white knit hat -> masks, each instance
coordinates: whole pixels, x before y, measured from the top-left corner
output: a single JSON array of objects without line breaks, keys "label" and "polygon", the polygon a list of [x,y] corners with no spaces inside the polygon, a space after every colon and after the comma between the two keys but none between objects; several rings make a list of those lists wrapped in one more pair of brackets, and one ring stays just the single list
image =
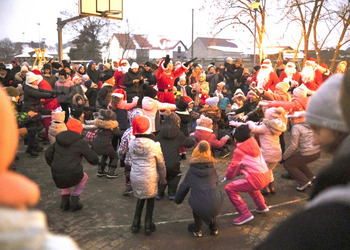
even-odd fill
[{"label": "white knit hat", "polygon": [[139,68],[139,65],[135,62],[133,62],[130,68],[132,69]]},{"label": "white knit hat", "polygon": [[211,97],[206,99],[205,102],[211,107],[217,107],[217,105],[219,101],[219,97],[215,96],[216,97]]},{"label": "white knit hat", "polygon": [[40,76],[38,75],[36,75],[32,72],[28,72],[26,75],[26,83],[29,83],[30,84],[35,81],[40,79]]}]

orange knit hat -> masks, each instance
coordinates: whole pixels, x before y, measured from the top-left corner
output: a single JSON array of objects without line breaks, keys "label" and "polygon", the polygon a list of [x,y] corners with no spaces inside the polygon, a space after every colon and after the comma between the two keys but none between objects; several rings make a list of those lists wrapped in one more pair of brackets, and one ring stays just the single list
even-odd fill
[{"label": "orange knit hat", "polygon": [[83,128],[82,124],[79,120],[72,118],[71,119],[70,118],[66,124],[68,130],[75,132],[79,134],[81,134],[83,130]]}]

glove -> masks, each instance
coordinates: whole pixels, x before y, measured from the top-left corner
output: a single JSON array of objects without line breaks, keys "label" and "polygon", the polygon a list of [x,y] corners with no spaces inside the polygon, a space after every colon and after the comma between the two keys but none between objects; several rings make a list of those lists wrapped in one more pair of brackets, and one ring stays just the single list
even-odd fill
[{"label": "glove", "polygon": [[230,136],[229,135],[225,135],[224,138],[228,139],[226,140],[230,139]]},{"label": "glove", "polygon": [[192,59],[188,61],[187,60],[184,64],[185,67],[188,67],[190,63],[194,62],[197,58],[193,58],[195,59]]},{"label": "glove", "polygon": [[60,94],[62,94],[57,90],[52,90],[51,96],[54,97],[56,97]]},{"label": "glove", "polygon": [[169,61],[170,63],[170,59],[169,55],[166,55],[166,57],[164,61],[164,65],[163,63],[164,68],[167,68]]},{"label": "glove", "polygon": [[227,178],[225,177],[220,181],[222,182],[226,182],[227,180]]}]

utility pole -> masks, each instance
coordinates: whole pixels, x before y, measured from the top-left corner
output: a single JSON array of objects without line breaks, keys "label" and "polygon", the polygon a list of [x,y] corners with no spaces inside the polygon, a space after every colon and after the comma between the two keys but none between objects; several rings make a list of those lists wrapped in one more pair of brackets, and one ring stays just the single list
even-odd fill
[{"label": "utility pole", "polygon": [[73,17],[66,20],[62,20],[61,18],[57,18],[57,22],[58,40],[58,51],[59,61],[62,61],[63,57],[63,52],[62,35],[62,30],[65,25],[70,22],[78,20],[83,18],[87,16],[83,15],[78,15],[80,16]]}]

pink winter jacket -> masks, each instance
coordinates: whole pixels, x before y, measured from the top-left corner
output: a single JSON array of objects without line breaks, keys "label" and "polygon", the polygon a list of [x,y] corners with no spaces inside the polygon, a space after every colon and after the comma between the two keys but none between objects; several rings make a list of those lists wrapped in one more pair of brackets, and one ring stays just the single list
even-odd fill
[{"label": "pink winter jacket", "polygon": [[201,140],[204,140],[208,142],[211,148],[212,154],[213,156],[214,154],[214,149],[221,149],[226,143],[228,139],[226,137],[222,137],[219,141],[213,132],[213,130],[205,127],[199,126],[197,126],[195,132],[191,133],[192,134],[190,135],[195,137],[195,148]]},{"label": "pink winter jacket", "polygon": [[259,137],[261,152],[266,162],[270,163],[274,163],[278,162],[282,160],[282,152],[280,144],[279,136],[280,136],[282,132],[286,131],[286,124],[280,119],[276,119],[270,120],[264,119],[260,126],[251,121],[247,122],[248,125],[251,131],[259,135]]},{"label": "pink winter jacket", "polygon": [[267,186],[271,181],[271,175],[262,155],[258,144],[256,140],[252,137],[247,140],[241,143],[237,143],[237,146],[234,151],[232,160],[226,172],[225,177],[229,180],[234,179],[238,175],[243,174],[246,178],[249,183],[257,190],[261,189]]}]

